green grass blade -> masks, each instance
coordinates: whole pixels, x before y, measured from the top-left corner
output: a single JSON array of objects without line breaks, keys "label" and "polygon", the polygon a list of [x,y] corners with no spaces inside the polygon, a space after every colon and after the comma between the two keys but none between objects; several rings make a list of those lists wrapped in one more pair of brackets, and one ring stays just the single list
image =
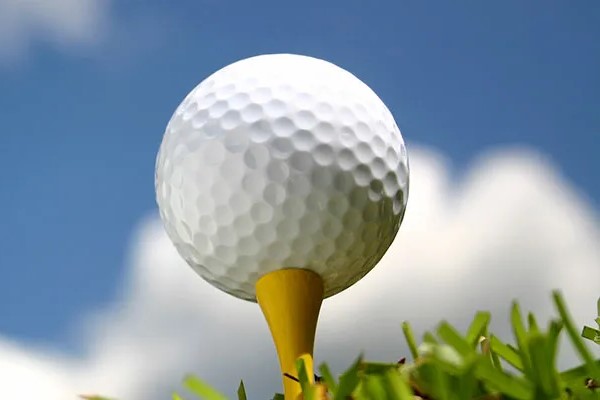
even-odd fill
[{"label": "green grass blade", "polygon": [[528,339],[528,348],[532,363],[532,372],[533,372],[539,387],[541,387],[546,398],[556,398],[558,395],[558,388],[553,360],[550,359],[550,355],[547,350],[548,349],[546,337],[539,333],[535,333]]},{"label": "green grass blade", "polygon": [[477,366],[475,373],[478,378],[484,381],[489,388],[509,396],[512,398],[522,400],[529,400],[533,398],[533,389],[527,381],[506,374],[493,367],[493,365],[486,359],[481,359]]},{"label": "green grass blade", "polygon": [[114,400],[112,399],[100,396],[94,395],[81,395],[80,398],[86,400]]},{"label": "green grass blade", "polygon": [[456,329],[446,322],[442,322],[437,330],[438,336],[457,351],[463,358],[469,355],[474,353],[474,348],[464,339],[460,335]]},{"label": "green grass blade", "polygon": [[447,382],[445,381],[446,375],[443,374],[442,369],[430,361],[419,366],[416,373],[419,378],[419,387],[426,391],[428,396],[437,400],[448,400]]},{"label": "green grass blade", "polygon": [[237,391],[238,399],[239,400],[247,400],[247,397],[245,387],[242,380],[241,380]]},{"label": "green grass blade", "polygon": [[528,319],[529,331],[533,332],[534,333],[539,333],[540,331],[537,321],[534,315],[530,312],[529,314],[528,312]]},{"label": "green grass blade", "polygon": [[482,349],[482,353],[487,356],[491,361],[494,367],[502,371],[503,370],[503,366],[497,353],[492,350],[491,345],[491,338],[495,336],[489,336],[486,331],[486,336],[481,343]]},{"label": "green grass blade", "polygon": [[424,343],[433,344],[438,344],[438,340],[435,337],[431,332],[425,332],[423,335],[423,341]]},{"label": "green grass blade", "polygon": [[[588,367],[585,363],[579,366],[565,371],[559,374],[562,388],[569,388],[575,396],[573,399],[586,399],[595,400],[600,399],[600,391],[596,390],[596,397],[594,393],[585,387],[586,382],[589,377]],[[596,361],[596,365],[600,368],[600,359]]]},{"label": "green grass blade", "polygon": [[[541,330],[534,315],[530,313],[524,322],[518,303],[513,302],[510,317],[513,332],[516,339],[516,346],[505,343],[488,332],[491,317],[489,313],[477,312],[464,336],[447,322],[442,322],[435,331],[436,337],[430,332],[424,332],[422,345],[417,346],[410,324],[402,323],[402,329],[415,363],[364,362],[361,356],[337,381],[325,363],[320,366],[321,385],[312,385],[302,357],[297,362],[298,376],[305,400],[322,400],[323,396],[330,400],[364,399],[373,400],[386,399],[413,400],[413,390],[427,398],[439,400],[495,399],[526,400],[538,399],[585,400],[600,400],[600,391],[592,388],[600,379],[600,360],[594,360],[594,354],[587,348],[585,339],[595,340],[600,344],[600,330],[587,326],[581,331],[574,325],[560,293],[555,291],[552,296],[561,319],[550,321],[547,331]],[[583,362],[581,366],[559,373],[556,366],[560,335],[564,328]],[[184,379],[184,386],[197,396],[207,400],[225,400],[227,397],[196,377],[189,376]],[[237,392],[237,400],[248,400],[244,384],[241,380]],[[524,374],[515,375],[501,370],[504,361]],[[89,400],[110,400],[99,396],[81,396]],[[285,400],[284,395],[276,393],[272,400]],[[183,400],[178,393],[172,393],[172,400]],[[600,316],[595,320],[600,325]],[[600,298],[598,303],[600,315]]]},{"label": "green grass blade", "polygon": [[577,331],[570,315],[566,307],[563,299],[561,295],[558,291],[554,291],[553,296],[554,302],[563,323],[566,331],[570,337],[575,348],[587,366],[590,376],[600,379],[600,369],[593,358],[592,354],[587,348],[585,344],[581,339]]},{"label": "green grass blade", "polygon": [[590,340],[596,343],[596,344],[600,344],[600,330],[595,329],[587,326],[584,326],[584,327],[581,334],[582,337]]},{"label": "green grass blade", "polygon": [[312,400],[312,393],[309,393],[309,388],[310,390],[311,384],[306,367],[305,362],[303,358],[298,358],[296,361],[296,368],[298,372],[298,379],[299,381],[306,400]]},{"label": "green grass blade", "polygon": [[519,352],[522,365],[522,371],[528,376],[535,380],[534,374],[531,368],[528,351],[527,340],[528,335],[523,322],[519,305],[517,302],[513,302],[511,313],[511,323],[514,335],[517,343],[518,351]]},{"label": "green grass blade", "polygon": [[436,367],[441,370],[453,375],[460,375],[462,374],[466,364],[465,359],[456,349],[448,345],[439,345],[434,347],[433,348],[433,356],[436,362]]},{"label": "green grass blade", "polygon": [[468,367],[462,375],[458,377],[457,389],[456,394],[456,398],[460,400],[473,398],[477,389],[477,381],[475,375],[475,371],[476,363],[474,359],[473,362],[469,363]]},{"label": "green grass blade", "polygon": [[443,373],[440,368],[435,368],[433,373],[434,379],[433,381],[436,388],[438,388],[437,394],[436,398],[439,398],[439,400],[451,400],[451,394],[449,378],[448,374]]},{"label": "green grass blade", "polygon": [[554,366],[556,363],[556,357],[558,352],[560,335],[563,326],[561,321],[551,321],[549,326],[548,333],[548,344],[547,342],[548,347],[547,352],[548,350],[549,358]]},{"label": "green grass blade", "polygon": [[358,385],[360,380],[359,373],[362,362],[362,356],[360,356],[350,368],[345,372],[341,375],[337,389],[335,395],[334,400],[346,400],[347,397],[351,395]]},{"label": "green grass blade", "polygon": [[484,335],[491,319],[491,314],[488,312],[477,312],[470,326],[467,331],[466,337],[466,341],[471,345],[471,347],[475,348],[479,342],[480,337]]},{"label": "green grass blade", "polygon": [[398,372],[392,371],[387,371],[385,374],[385,384],[388,395],[388,398],[400,400],[413,400],[414,396],[411,389]]},{"label": "green grass blade", "polygon": [[499,357],[498,354],[492,351],[491,354],[491,360],[495,368],[501,371],[503,371],[503,367]]},{"label": "green grass blade", "polygon": [[523,322],[519,305],[517,302],[513,302],[511,313],[511,325],[513,329],[513,333],[515,337],[518,347],[520,351],[526,351],[525,343],[527,334]]},{"label": "green grass blade", "polygon": [[365,399],[374,400],[387,400],[387,396],[386,389],[383,383],[382,377],[379,375],[370,375],[366,376],[361,387],[361,391]]},{"label": "green grass blade", "polygon": [[[579,383],[583,382],[585,378],[589,376],[588,369],[587,365],[584,364],[577,367],[564,371],[560,373],[561,380],[568,382],[572,382],[576,381]],[[600,369],[600,359],[595,361],[596,366]]]},{"label": "green grass blade", "polygon": [[405,338],[406,341],[414,361],[418,358],[418,353],[417,346],[412,329],[409,323],[405,321],[405,322],[402,323],[402,330],[404,334]]},{"label": "green grass blade", "polygon": [[365,374],[373,374],[380,375],[388,370],[393,369],[397,369],[397,364],[384,363],[380,362],[364,362],[361,366],[361,371]]},{"label": "green grass blade", "polygon": [[337,390],[337,384],[327,364],[324,363],[320,365],[319,370],[321,374],[323,381],[327,387],[329,389],[334,392]]},{"label": "green grass blade", "polygon": [[520,356],[518,352],[501,341],[495,336],[491,336],[490,341],[490,347],[493,354],[495,354],[503,359],[519,371],[523,371],[523,365]]},{"label": "green grass blade", "polygon": [[208,400],[227,400],[227,397],[198,378],[193,376],[189,376],[184,379],[184,386],[188,388],[190,391],[199,397]]}]

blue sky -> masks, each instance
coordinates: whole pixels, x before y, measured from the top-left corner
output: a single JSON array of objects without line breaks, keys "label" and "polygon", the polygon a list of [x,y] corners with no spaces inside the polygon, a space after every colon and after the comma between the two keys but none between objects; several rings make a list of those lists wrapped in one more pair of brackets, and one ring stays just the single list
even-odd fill
[{"label": "blue sky", "polygon": [[0,209],[4,211],[0,226],[0,333],[30,342],[47,342],[65,349],[75,349],[69,327],[82,315],[113,300],[123,277],[131,234],[143,218],[156,212],[153,182],[155,156],[169,117],[188,91],[214,70],[239,59],[262,53],[289,52],[325,58],[353,72],[373,88],[393,112],[407,142],[436,148],[452,161],[456,175],[484,150],[503,145],[527,145],[549,157],[595,208],[600,204],[600,73],[600,5],[597,1],[561,2],[444,2],[392,1],[369,4],[356,1],[320,3],[181,1],[129,1],[103,4],[107,22],[94,33],[99,39],[88,44],[46,39],[47,31],[32,28],[21,57],[5,55],[0,60],[0,183]]}]

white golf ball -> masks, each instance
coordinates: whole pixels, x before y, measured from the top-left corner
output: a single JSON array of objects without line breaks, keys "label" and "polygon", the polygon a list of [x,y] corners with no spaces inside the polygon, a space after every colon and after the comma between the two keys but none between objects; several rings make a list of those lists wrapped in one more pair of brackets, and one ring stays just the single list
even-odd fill
[{"label": "white golf ball", "polygon": [[217,71],[193,89],[178,107],[167,126],[157,159],[155,180],[157,200],[166,231],[180,254],[197,273],[214,286],[239,298],[255,301],[255,283],[264,274],[283,268],[302,268],[315,271],[323,278],[326,298],[346,289],[367,274],[384,255],[396,235],[403,217],[408,196],[409,170],[404,141],[390,111],[370,88],[352,74],[328,62],[311,57],[288,54],[273,54],[253,57],[236,62]]}]

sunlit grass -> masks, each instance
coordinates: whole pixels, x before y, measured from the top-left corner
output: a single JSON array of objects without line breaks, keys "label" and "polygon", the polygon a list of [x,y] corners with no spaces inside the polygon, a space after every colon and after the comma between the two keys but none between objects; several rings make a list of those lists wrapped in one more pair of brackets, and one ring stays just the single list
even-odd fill
[{"label": "sunlit grass", "polygon": [[[319,375],[314,384],[310,384],[302,359],[297,362],[298,377],[287,377],[299,381],[302,387],[305,400],[389,399],[406,400],[420,399],[443,400],[493,400],[497,399],[516,400],[545,400],[554,399],[577,400],[600,400],[600,359],[595,359],[586,342],[600,344],[600,298],[598,302],[598,329],[586,326],[581,331],[573,323],[564,301],[559,292],[553,292],[553,299],[558,316],[545,327],[540,327],[535,316],[531,313],[524,317],[518,303],[513,303],[511,310],[511,324],[515,343],[505,343],[488,330],[492,316],[485,312],[478,312],[466,332],[460,332],[446,321],[442,321],[433,332],[424,332],[419,345],[409,323],[404,321],[402,328],[410,352],[411,360],[404,358],[397,362],[374,362],[366,360],[361,356],[340,376],[334,377],[325,363],[318,368]],[[579,367],[559,372],[556,366],[561,334],[566,334],[583,363]],[[229,398],[197,377],[190,376],[185,378],[183,384],[197,399],[224,400]],[[237,399],[244,400],[248,398],[242,381],[237,389]],[[180,395],[175,393],[172,400],[185,400]],[[272,399],[283,399],[283,394],[276,393]],[[100,397],[86,397],[91,400],[107,400]]]}]

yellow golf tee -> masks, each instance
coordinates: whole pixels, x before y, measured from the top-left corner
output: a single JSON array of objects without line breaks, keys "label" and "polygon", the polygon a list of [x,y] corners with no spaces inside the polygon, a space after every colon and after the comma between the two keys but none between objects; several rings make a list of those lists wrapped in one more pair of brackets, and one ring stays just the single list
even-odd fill
[{"label": "yellow golf tee", "polygon": [[312,271],[298,268],[278,270],[267,274],[259,279],[256,285],[257,300],[269,326],[278,355],[283,381],[285,400],[297,400],[301,392],[301,388],[299,383],[282,375],[287,373],[294,377],[299,377],[294,363],[299,357],[303,356],[310,381],[314,382],[313,363],[312,358],[317,321],[324,293],[323,281],[319,275]]}]

